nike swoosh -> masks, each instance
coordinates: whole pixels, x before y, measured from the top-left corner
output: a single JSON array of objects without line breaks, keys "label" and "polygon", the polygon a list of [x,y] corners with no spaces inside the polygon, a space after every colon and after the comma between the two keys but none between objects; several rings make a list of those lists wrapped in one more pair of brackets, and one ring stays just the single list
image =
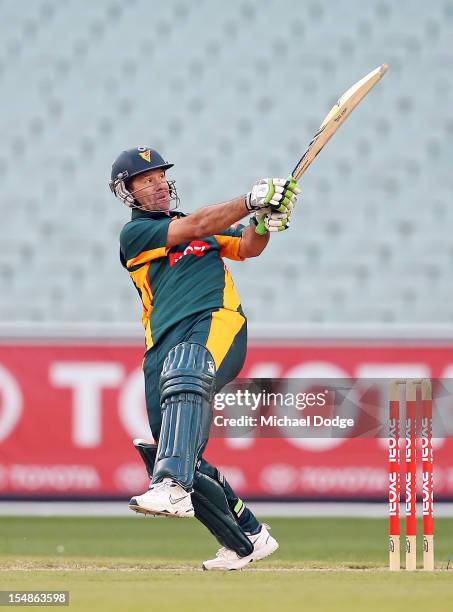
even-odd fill
[{"label": "nike swoosh", "polygon": [[173,505],[186,498],[185,494],[184,496],[180,497],[181,498],[176,498],[176,499],[171,497],[170,495],[169,499],[171,504],[173,504]]}]

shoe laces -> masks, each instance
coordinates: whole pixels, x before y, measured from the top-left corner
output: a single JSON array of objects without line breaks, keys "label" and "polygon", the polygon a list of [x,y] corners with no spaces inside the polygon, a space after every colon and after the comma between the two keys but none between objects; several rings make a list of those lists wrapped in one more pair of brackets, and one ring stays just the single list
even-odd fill
[{"label": "shoe laces", "polygon": [[238,558],[238,555],[232,550],[225,547],[222,547],[217,551],[216,556],[217,558],[232,559]]},{"label": "shoe laces", "polygon": [[163,481],[162,481],[155,484],[151,484],[149,490],[152,491],[158,491],[164,488],[166,488],[168,483]]}]

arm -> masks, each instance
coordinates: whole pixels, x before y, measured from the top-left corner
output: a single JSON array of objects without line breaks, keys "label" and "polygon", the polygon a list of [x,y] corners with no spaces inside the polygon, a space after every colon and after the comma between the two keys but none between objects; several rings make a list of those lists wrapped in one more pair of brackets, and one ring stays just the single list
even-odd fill
[{"label": "arm", "polygon": [[249,226],[243,231],[239,248],[239,255],[243,258],[255,257],[261,254],[267,245],[269,241],[270,234],[267,232],[263,235],[257,234],[255,230],[255,224]]},{"label": "arm", "polygon": [[[169,225],[166,246],[170,248],[179,244],[195,239],[222,233],[226,229],[252,212],[263,209],[277,211],[287,215],[288,206],[293,205],[294,199],[299,191],[297,184],[293,179],[289,180],[276,178],[258,180],[253,186],[251,192],[245,195],[226,202],[201,208],[185,218],[173,220]],[[259,255],[267,244],[268,238],[251,236],[254,230],[247,231],[243,249],[244,257]]]},{"label": "arm", "polygon": [[[240,196],[229,201],[201,208],[188,216],[181,219],[176,219],[171,222],[168,228],[167,242],[166,246],[170,248],[179,244],[203,237],[219,234],[226,229],[249,214],[245,204],[245,196]],[[262,241],[264,237],[256,236]]]}]

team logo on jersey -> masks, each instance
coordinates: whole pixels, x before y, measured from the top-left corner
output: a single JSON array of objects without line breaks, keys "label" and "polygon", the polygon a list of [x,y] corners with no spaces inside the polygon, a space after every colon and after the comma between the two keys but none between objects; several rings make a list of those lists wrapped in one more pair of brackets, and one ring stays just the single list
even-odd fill
[{"label": "team logo on jersey", "polygon": [[151,155],[151,151],[148,149],[143,148],[145,147],[139,147],[138,149],[140,157],[149,163],[150,161]]},{"label": "team logo on jersey", "polygon": [[182,252],[170,253],[168,257],[170,266],[172,267],[184,257],[187,255],[194,255],[197,257],[203,257],[207,251],[211,248],[207,242],[195,240],[190,242],[190,243]]}]

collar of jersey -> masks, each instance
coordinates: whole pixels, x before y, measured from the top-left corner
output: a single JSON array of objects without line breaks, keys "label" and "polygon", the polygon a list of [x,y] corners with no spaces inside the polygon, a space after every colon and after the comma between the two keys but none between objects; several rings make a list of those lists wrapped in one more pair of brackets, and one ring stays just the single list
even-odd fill
[{"label": "collar of jersey", "polygon": [[[164,212],[151,212],[138,209],[133,209],[132,212],[131,219],[134,220],[138,218],[142,218],[157,219],[167,218],[169,216]],[[184,213],[177,211],[170,211],[170,217],[176,217],[185,216]]]}]

